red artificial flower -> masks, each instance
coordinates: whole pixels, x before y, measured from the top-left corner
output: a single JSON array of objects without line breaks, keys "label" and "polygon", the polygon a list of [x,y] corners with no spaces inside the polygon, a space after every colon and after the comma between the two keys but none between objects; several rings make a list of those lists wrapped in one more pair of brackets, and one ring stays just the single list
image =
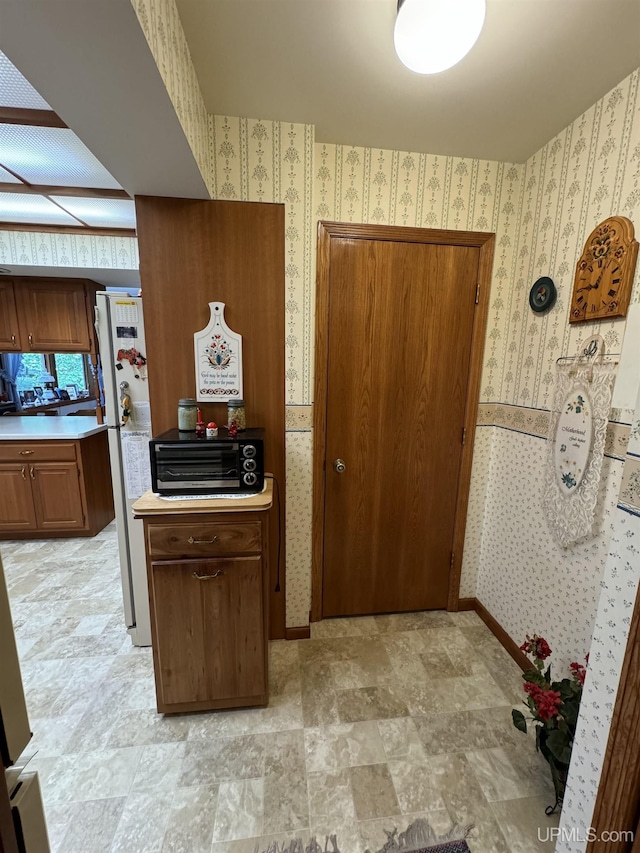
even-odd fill
[{"label": "red artificial flower", "polygon": [[542,722],[546,722],[558,715],[558,711],[562,703],[561,696],[558,691],[550,690],[545,690],[536,684],[529,682],[525,682],[524,689],[527,694],[532,698],[535,705],[538,716]]},{"label": "red artificial flower", "polygon": [[[584,685],[586,676],[586,667],[581,664],[577,662],[570,662],[570,668],[575,679],[582,685]],[[585,658],[587,665],[588,663],[589,654]]]},{"label": "red artificial flower", "polygon": [[552,652],[546,640],[534,633],[533,638],[526,634],[526,641],[520,646],[520,650],[531,655],[536,659],[540,660],[544,660],[550,656]]}]

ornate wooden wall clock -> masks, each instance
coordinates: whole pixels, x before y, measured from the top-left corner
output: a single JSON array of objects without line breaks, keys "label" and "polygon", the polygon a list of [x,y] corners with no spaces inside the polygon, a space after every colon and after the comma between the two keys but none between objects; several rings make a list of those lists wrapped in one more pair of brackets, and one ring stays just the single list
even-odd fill
[{"label": "ornate wooden wall clock", "polygon": [[634,226],[628,218],[620,216],[612,216],[600,223],[588,237],[576,268],[569,320],[573,323],[626,316],[631,294],[638,252],[638,243],[634,238]]}]

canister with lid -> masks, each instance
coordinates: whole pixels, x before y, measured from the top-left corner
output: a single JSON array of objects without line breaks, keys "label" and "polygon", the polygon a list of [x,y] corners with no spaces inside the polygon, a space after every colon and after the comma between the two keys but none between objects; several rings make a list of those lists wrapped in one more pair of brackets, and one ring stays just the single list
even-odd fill
[{"label": "canister with lid", "polygon": [[197,420],[197,401],[193,398],[180,398],[178,406],[178,427],[179,431],[188,432],[195,432]]},{"label": "canister with lid", "polygon": [[235,421],[237,426],[238,431],[242,431],[246,430],[246,420],[245,405],[243,400],[237,399],[228,401],[227,406],[228,424],[230,425],[232,421]]}]

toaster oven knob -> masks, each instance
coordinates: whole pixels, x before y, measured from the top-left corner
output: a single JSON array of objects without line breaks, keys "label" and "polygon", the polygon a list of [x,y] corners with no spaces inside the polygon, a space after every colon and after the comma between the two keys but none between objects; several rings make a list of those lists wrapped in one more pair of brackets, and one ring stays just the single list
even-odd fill
[{"label": "toaster oven knob", "polygon": [[251,458],[255,457],[256,453],[256,447],[252,445],[248,444],[243,446],[243,456],[246,458]]},{"label": "toaster oven knob", "polygon": [[257,482],[257,478],[256,474],[252,472],[244,473],[243,479],[244,483],[249,486],[253,485]]},{"label": "toaster oven knob", "polygon": [[255,471],[257,463],[254,459],[245,459],[243,462],[243,467],[245,471]]}]

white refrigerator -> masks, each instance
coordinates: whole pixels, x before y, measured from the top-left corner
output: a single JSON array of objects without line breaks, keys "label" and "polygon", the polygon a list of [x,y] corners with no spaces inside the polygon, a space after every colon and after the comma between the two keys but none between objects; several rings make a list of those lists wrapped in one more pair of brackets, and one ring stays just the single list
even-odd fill
[{"label": "white refrigerator", "polygon": [[120,562],[125,623],[135,646],[151,646],[151,634],[143,527],[142,521],[134,519],[131,505],[150,485],[148,441],[151,436],[142,299],[115,292],[97,293],[95,326],[98,333],[104,392]]}]

